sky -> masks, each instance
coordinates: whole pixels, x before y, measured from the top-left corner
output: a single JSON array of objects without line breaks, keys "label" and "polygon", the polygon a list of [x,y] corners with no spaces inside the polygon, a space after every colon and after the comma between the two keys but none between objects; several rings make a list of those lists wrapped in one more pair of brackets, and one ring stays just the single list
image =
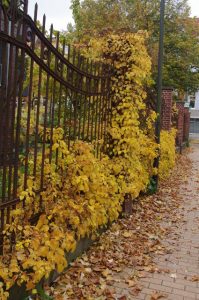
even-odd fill
[{"label": "sky", "polygon": [[[45,12],[47,18],[46,21],[46,25],[47,23],[46,29],[50,28],[51,23],[53,23],[55,29],[60,30],[66,30],[67,28],[67,24],[70,22],[74,23],[73,22],[72,16],[72,12],[70,9],[71,0],[37,0],[38,6],[39,7],[38,14],[38,20],[42,21],[42,16]],[[196,16],[199,17],[199,0],[189,0],[189,4],[191,7],[192,12],[192,16]],[[29,12],[32,17],[33,15],[34,7],[36,0],[29,0]]]},{"label": "sky", "polygon": [[72,11],[70,10],[71,0],[29,0],[29,13],[33,18],[34,12],[34,8],[36,1],[38,5],[38,19],[41,23],[43,15],[44,14],[46,14],[46,29],[49,29],[51,24],[53,24],[55,29],[60,30],[65,30],[67,29],[67,25],[69,22],[73,23],[72,15]]},{"label": "sky", "polygon": [[191,10],[192,16],[196,16],[199,17],[199,0],[190,0],[188,1],[191,8]]}]

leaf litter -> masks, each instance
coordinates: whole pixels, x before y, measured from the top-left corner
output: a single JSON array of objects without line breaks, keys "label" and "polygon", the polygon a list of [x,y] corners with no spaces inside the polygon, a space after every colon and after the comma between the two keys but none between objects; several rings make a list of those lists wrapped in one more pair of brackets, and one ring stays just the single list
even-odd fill
[{"label": "leaf litter", "polygon": [[[178,223],[183,222],[183,217],[175,214],[182,201],[178,191],[179,186],[186,180],[186,176],[191,170],[191,163],[185,154],[178,158],[178,162],[170,178],[160,184],[159,190],[156,194],[148,196],[143,196],[134,201],[132,215],[127,218],[120,219],[115,223],[104,233],[100,237],[92,247],[88,251],[75,261],[71,265],[65,272],[60,275],[50,287],[46,285],[45,288],[47,294],[56,300],[85,300],[94,300],[117,299],[121,300],[132,299],[142,290],[142,285],[138,283],[140,279],[145,277],[148,272],[169,273],[169,269],[161,269],[157,267],[153,259],[157,254],[161,255],[172,252],[163,245],[162,240],[171,232],[173,224],[180,226]],[[151,296],[151,300],[166,298],[165,294],[154,291]],[[125,293],[118,295],[118,290],[128,291],[128,297]],[[192,280],[196,281],[199,279],[193,276]],[[174,277],[174,273],[169,276]]]}]

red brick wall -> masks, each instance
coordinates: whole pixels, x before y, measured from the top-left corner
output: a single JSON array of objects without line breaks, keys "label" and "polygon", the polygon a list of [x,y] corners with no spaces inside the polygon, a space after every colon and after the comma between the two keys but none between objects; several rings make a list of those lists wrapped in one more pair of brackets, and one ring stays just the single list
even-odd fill
[{"label": "red brick wall", "polygon": [[170,131],[172,126],[172,122],[174,121],[174,123],[177,128],[177,135],[176,142],[177,146],[181,147],[183,143],[183,142],[187,142],[189,138],[190,122],[190,115],[189,108],[184,107],[184,102],[180,101],[176,102],[176,104],[178,111],[177,120],[172,120],[172,115],[173,93],[173,89],[171,88],[163,88],[162,95],[162,108],[161,125],[161,129]]},{"label": "red brick wall", "polygon": [[171,88],[164,88],[162,92],[162,115],[161,122],[162,122],[161,126],[163,130],[171,130],[171,125],[172,107],[172,103],[173,89]]}]

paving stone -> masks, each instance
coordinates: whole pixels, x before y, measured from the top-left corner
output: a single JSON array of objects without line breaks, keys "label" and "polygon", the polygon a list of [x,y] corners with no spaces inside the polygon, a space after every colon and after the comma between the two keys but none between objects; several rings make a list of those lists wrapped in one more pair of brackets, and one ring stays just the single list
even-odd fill
[{"label": "paving stone", "polygon": [[[188,178],[180,188],[179,195],[175,195],[178,197],[183,197],[181,205],[179,207],[179,215],[181,215],[184,220],[180,220],[182,225],[179,227],[177,222],[169,224],[172,228],[172,231],[167,234],[163,243],[166,248],[170,249],[168,254],[162,255],[155,255],[154,261],[159,269],[160,268],[170,269],[170,273],[146,273],[146,277],[141,279],[140,283],[143,288],[139,295],[135,296],[130,295],[127,299],[134,300],[142,299],[147,300],[151,300],[151,296],[156,290],[165,295],[166,295],[168,300],[184,300],[199,299],[199,282],[193,281],[192,277],[199,274],[199,191],[199,146],[194,144],[189,154],[192,161],[192,171]],[[162,228],[169,228],[167,223],[163,220]],[[131,270],[129,267],[127,274],[131,274]]]}]

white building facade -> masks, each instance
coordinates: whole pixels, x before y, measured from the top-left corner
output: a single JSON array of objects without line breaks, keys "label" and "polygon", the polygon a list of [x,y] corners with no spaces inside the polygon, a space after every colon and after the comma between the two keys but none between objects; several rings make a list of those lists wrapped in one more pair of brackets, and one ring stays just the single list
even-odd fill
[{"label": "white building facade", "polygon": [[190,133],[193,134],[199,134],[199,92],[198,90],[195,94],[191,95],[188,96],[188,105],[190,108],[191,117],[190,128]]}]

